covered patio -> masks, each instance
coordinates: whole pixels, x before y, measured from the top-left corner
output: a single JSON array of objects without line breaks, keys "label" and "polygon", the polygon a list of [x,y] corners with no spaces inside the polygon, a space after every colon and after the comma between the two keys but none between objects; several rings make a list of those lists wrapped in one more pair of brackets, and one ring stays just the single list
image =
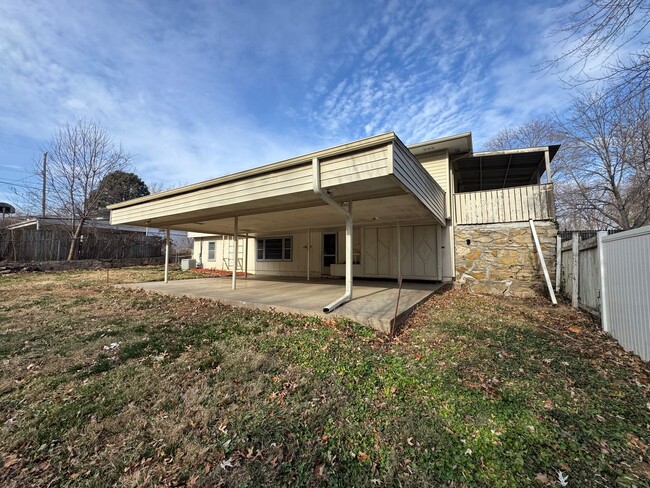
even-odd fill
[{"label": "covered patio", "polygon": [[332,318],[346,318],[386,333],[390,332],[393,323],[398,325],[419,305],[443,287],[443,283],[419,282],[403,282],[398,304],[398,285],[395,281],[381,280],[354,280],[354,298],[330,313],[323,313],[323,302],[332,301],[341,295],[345,289],[345,280],[325,279],[305,281],[301,279],[250,277],[239,280],[237,289],[232,289],[229,278],[214,278],[179,280],[167,282],[151,282],[119,285],[125,288],[142,289],[148,292],[166,295],[211,299],[227,305],[263,310],[272,310],[280,312]]},{"label": "covered patio", "polygon": [[[395,282],[363,287],[353,280],[354,245],[353,230],[379,223],[397,228],[394,249],[383,242],[377,244],[377,252],[387,264],[392,256],[400,256],[390,277],[402,281],[402,257],[407,251],[402,245],[401,226],[429,225],[434,236],[429,241],[420,243],[420,254],[429,256],[442,254],[441,240],[434,233],[447,226],[444,191],[393,132],[376,136],[223,177],[109,206],[112,224],[131,224],[166,228],[168,236],[166,250],[168,256],[170,228],[201,233],[233,236],[234,240],[306,233],[307,241],[302,247],[274,257],[276,261],[294,261],[294,254],[304,247],[305,281],[289,283],[275,278],[273,283],[263,280],[239,280],[234,272],[231,280],[215,280],[211,288],[201,291],[207,283],[167,283],[167,267],[165,271],[165,283],[141,285],[144,289],[165,290],[174,294],[189,294],[233,302],[239,306],[250,303],[302,313],[330,313],[350,301],[343,315],[370,324],[376,318],[379,329],[386,330],[393,316],[398,292]],[[312,230],[344,227],[344,281],[316,282],[311,281],[313,255],[320,253],[309,240]],[[436,284],[406,286],[401,295],[413,294],[413,299],[401,298],[403,311],[430,295]],[[427,268],[429,279],[441,279],[442,266],[432,261]],[[237,245],[233,245],[231,262],[236,266],[241,255]]]}]

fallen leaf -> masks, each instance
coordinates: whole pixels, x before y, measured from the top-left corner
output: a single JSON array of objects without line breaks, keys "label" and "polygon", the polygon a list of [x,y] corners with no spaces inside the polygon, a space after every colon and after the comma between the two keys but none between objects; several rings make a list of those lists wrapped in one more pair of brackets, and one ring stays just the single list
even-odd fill
[{"label": "fallen leaf", "polygon": [[407,444],[410,446],[413,446],[414,445],[412,441],[413,439],[413,437],[409,437],[407,440]]},{"label": "fallen leaf", "polygon": [[210,472],[211,468],[211,464],[209,463],[207,463],[204,470],[207,475]]},{"label": "fallen leaf", "polygon": [[574,326],[569,327],[569,331],[570,331],[576,334],[580,334],[582,331],[583,330],[579,327],[574,325]]},{"label": "fallen leaf", "polygon": [[357,458],[360,462],[364,462],[368,460],[369,459],[369,455],[364,452],[361,451],[357,453]]},{"label": "fallen leaf", "polygon": [[314,475],[318,478],[323,478],[324,476],[324,465],[320,464],[322,465],[317,465],[314,470]]},{"label": "fallen leaf", "polygon": [[539,482],[544,484],[548,484],[549,482],[548,476],[547,475],[542,473],[538,473],[535,478],[535,480]]}]

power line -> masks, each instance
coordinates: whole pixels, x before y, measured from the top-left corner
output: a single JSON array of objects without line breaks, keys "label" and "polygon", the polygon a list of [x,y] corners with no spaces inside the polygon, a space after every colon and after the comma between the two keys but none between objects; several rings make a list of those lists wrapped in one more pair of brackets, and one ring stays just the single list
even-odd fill
[{"label": "power line", "polygon": [[40,188],[34,186],[17,183],[16,182],[0,180],[0,185],[3,185],[11,187],[20,187],[29,189],[40,190]]}]

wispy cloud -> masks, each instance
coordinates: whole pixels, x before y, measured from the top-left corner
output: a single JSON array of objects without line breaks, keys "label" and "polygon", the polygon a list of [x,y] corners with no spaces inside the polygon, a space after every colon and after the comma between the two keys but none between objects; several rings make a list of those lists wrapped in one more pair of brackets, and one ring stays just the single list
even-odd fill
[{"label": "wispy cloud", "polygon": [[258,165],[328,145],[392,129],[409,143],[471,129],[479,140],[507,125],[516,124],[537,113],[562,106],[566,97],[555,78],[534,73],[534,66],[557,45],[544,36],[553,17],[537,4],[469,1],[451,4],[421,1],[353,2],[277,2],[192,1],[187,3],[110,1],[80,2],[52,1],[1,2],[0,71],[3,94],[0,98],[0,150],[9,151],[1,141],[15,138],[41,146],[61,123],[89,116],[106,126],[135,157],[135,170],[147,180],[168,184],[190,182]]}]

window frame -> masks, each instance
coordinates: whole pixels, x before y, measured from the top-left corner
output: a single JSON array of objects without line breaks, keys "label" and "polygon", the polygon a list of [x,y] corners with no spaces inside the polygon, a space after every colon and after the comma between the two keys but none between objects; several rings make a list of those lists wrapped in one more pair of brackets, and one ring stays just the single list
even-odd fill
[{"label": "window frame", "polygon": [[[216,262],[217,241],[208,241],[207,256],[207,261],[210,262]],[[214,257],[210,258],[211,251],[210,247],[213,246],[212,252]]]},{"label": "window frame", "polygon": [[[260,237],[256,238],[256,262],[293,262],[293,236],[289,235],[287,236],[282,236]],[[267,258],[267,249],[266,242],[272,240],[282,240],[281,249],[282,258]],[[262,244],[262,248],[260,248],[260,241]],[[289,256],[287,259],[287,251]]]}]

